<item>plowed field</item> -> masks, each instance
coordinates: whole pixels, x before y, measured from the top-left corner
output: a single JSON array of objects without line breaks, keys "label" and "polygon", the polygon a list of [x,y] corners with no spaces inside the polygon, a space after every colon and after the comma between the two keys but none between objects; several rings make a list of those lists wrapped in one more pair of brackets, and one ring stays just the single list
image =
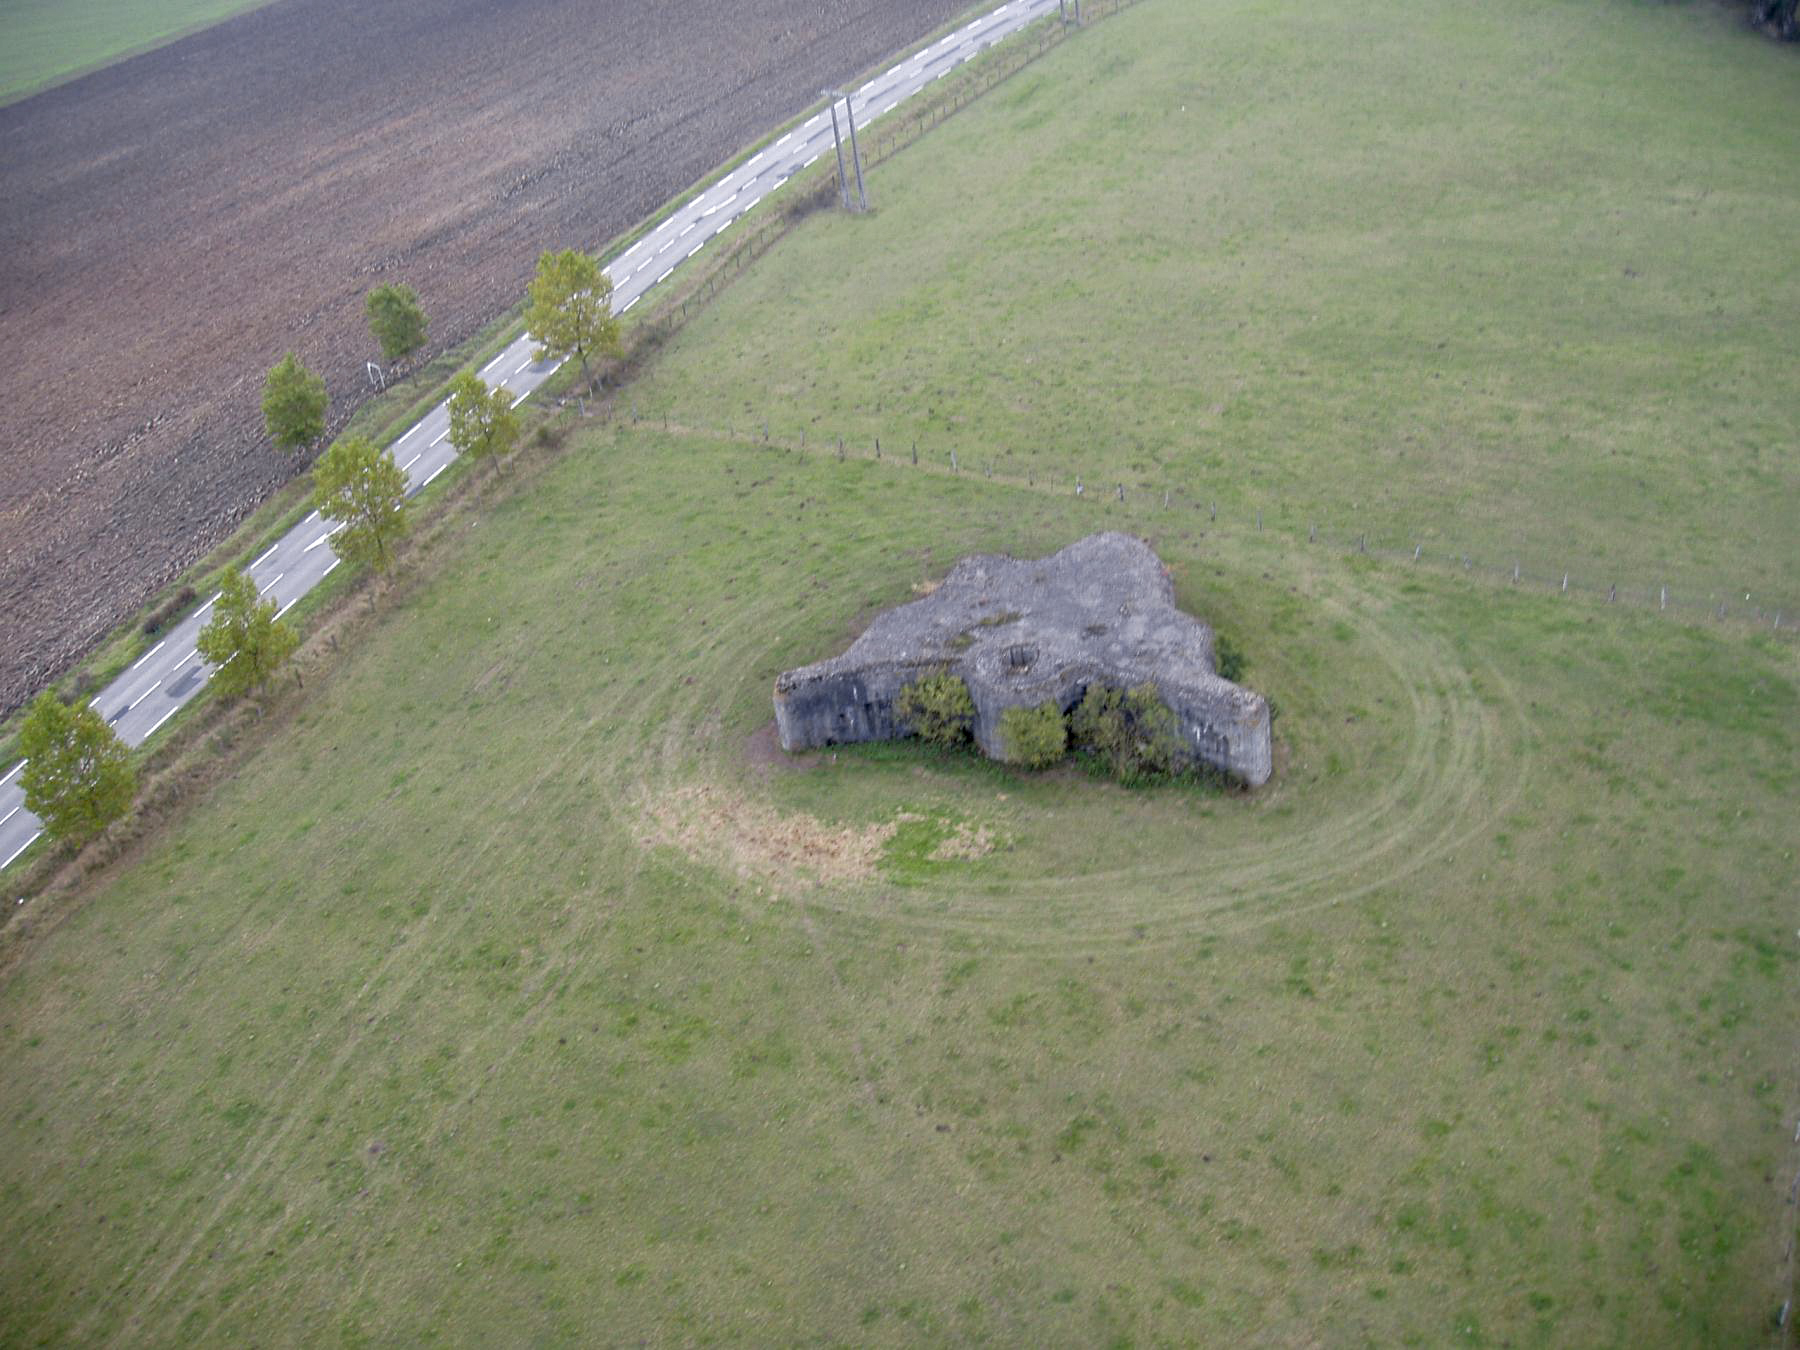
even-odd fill
[{"label": "plowed field", "polygon": [[0,711],[16,707],[304,466],[266,443],[258,411],[262,372],[289,347],[326,376],[338,425],[360,397],[371,346],[360,311],[363,293],[386,280],[413,284],[431,316],[434,347],[464,339],[519,296],[540,248],[595,244],[646,213],[754,135],[963,7],[959,0],[702,0],[683,4],[565,0],[284,0],[0,111],[0,351]]}]

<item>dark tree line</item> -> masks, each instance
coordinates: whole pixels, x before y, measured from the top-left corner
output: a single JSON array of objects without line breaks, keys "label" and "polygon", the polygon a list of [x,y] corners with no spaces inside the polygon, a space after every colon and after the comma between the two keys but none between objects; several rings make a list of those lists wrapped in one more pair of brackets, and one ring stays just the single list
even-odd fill
[{"label": "dark tree line", "polygon": [[1800,0],[1750,0],[1749,9],[1752,23],[1762,31],[1779,40],[1790,41],[1800,40]]}]

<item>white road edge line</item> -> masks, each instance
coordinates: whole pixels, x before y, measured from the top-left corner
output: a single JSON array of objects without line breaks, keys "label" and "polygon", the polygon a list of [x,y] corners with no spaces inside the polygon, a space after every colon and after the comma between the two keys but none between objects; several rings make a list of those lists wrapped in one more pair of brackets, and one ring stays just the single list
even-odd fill
[{"label": "white road edge line", "polygon": [[0,869],[7,867],[14,861],[42,835],[43,832],[41,828],[29,838],[3,862],[0,862]]},{"label": "white road edge line", "polygon": [[180,706],[169,709],[145,734],[145,741],[180,710]]},{"label": "white road edge line", "polygon": [[[981,51],[1001,36],[1010,35],[1019,25],[1001,22],[1000,16],[1012,9],[1015,0],[1008,0],[989,15],[976,18],[955,33],[946,35],[936,43],[907,58],[903,58],[882,78],[872,80],[856,93],[856,100],[866,105],[875,98],[877,89],[890,89],[901,80],[900,66],[908,63],[917,64],[925,60],[928,54],[952,45],[960,35],[980,34],[986,24],[990,41],[981,44]],[[679,213],[674,213],[648,234],[639,238],[615,260],[620,263],[645,247],[656,234],[669,235],[651,257],[666,251],[675,241],[693,230],[698,221],[692,222],[677,235],[673,233]],[[767,149],[756,153],[737,170],[723,177],[717,186],[725,186],[738,177],[754,178],[751,169],[765,158],[770,150],[787,144],[797,133],[790,129]],[[803,137],[803,149],[815,128],[821,133],[828,114],[822,111],[814,114],[799,129],[808,134]],[[760,196],[754,198],[721,224],[708,238],[714,238],[763,200]],[[866,115],[873,119],[893,110],[900,101],[918,91],[914,88],[890,102],[878,112]],[[429,421],[429,415],[398,437],[397,445],[425,429]],[[43,834],[41,829],[0,865],[5,868]],[[279,540],[251,565],[251,569],[259,567],[278,551],[285,540]],[[160,679],[128,706],[127,711],[134,709],[164,682]],[[25,766],[26,761],[22,760],[0,779],[0,787],[12,780]],[[741,194],[741,189],[703,214],[709,216],[729,205]],[[166,645],[166,638],[132,666],[133,671],[141,666]],[[344,527],[340,524],[304,548],[309,552]],[[510,348],[495,357],[482,371],[484,375],[508,358]],[[179,708],[169,710],[146,734],[146,738],[160,728]],[[216,594],[196,611],[195,617],[202,615],[221,598],[221,592]],[[200,654],[195,649],[172,668],[171,675]],[[704,199],[705,193],[701,193],[683,209],[696,212]],[[338,566],[342,560],[335,556],[320,575],[320,581]],[[670,265],[650,285],[659,284],[671,275],[676,267]],[[808,168],[822,158],[822,149],[802,163],[801,168]],[[285,572],[274,578],[259,593],[266,595],[283,578]],[[420,486],[426,486],[448,467],[448,462],[433,472]],[[629,310],[642,296],[641,292],[619,309],[621,314]],[[979,51],[968,51],[952,64],[960,64],[973,58]],[[297,595],[278,611],[278,616],[287,612],[301,597]],[[515,408],[531,395],[528,389],[512,401]],[[448,435],[448,427],[429,443],[434,446],[443,441]],[[516,375],[534,362],[529,358],[512,373]],[[685,256],[692,258],[708,240],[704,240]],[[316,509],[307,518],[307,523],[321,519]],[[652,258],[647,257],[633,272],[646,268]],[[778,180],[769,190],[786,182],[791,173]],[[408,461],[408,468],[422,456],[422,452]],[[947,69],[936,76],[941,79]],[[10,818],[11,812],[0,823]]]},{"label": "white road edge line", "polygon": [[16,806],[4,816],[0,816],[0,826],[2,826],[22,809],[22,803],[21,806]]},{"label": "white road edge line", "polygon": [[136,670],[148,661],[160,651],[166,644],[166,640],[160,641],[131,667],[132,670]]},{"label": "white road edge line", "polygon": [[421,485],[421,490],[427,486],[449,466],[448,461],[433,471],[431,475],[427,477]]}]

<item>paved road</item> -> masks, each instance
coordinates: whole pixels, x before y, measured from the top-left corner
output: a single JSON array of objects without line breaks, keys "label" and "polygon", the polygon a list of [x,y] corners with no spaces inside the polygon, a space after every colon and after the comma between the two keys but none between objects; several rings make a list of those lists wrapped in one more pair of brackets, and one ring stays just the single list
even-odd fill
[{"label": "paved road", "polygon": [[[801,169],[833,151],[831,114],[822,110],[683,204],[654,230],[608,263],[615,312],[623,313]],[[203,687],[213,671],[195,650],[197,635],[209,618],[214,596],[91,701],[128,745],[138,746],[170,720]],[[908,98],[997,41],[1058,8],[1056,0],[1011,0],[882,71],[850,95],[859,132]],[[329,542],[334,529],[314,514],[301,522],[248,569],[264,595],[274,597],[283,613],[339,564]],[[443,472],[456,455],[448,440],[448,406],[441,403],[393,444],[394,455],[409,479],[408,495],[416,494]],[[17,860],[42,833],[41,822],[24,807],[19,778],[22,761],[0,775],[0,870]],[[532,341],[522,336],[480,372],[490,386],[506,388],[520,403],[553,373],[559,362],[534,362]]]}]

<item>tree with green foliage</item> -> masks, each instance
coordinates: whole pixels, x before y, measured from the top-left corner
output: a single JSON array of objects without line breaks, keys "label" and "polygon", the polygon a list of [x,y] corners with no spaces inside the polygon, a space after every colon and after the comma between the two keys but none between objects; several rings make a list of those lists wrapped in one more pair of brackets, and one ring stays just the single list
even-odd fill
[{"label": "tree with green foliage", "polygon": [[1048,701],[1035,707],[1023,706],[1007,708],[1002,712],[999,728],[1001,741],[1008,761],[1033,769],[1047,768],[1061,760],[1066,752],[1068,737],[1067,721],[1056,702]]},{"label": "tree with green foliage", "polygon": [[915,734],[933,744],[951,746],[969,740],[976,710],[964,679],[943,669],[921,676],[903,687],[896,701],[896,710],[902,722],[910,725]]},{"label": "tree with green foliage", "polygon": [[1800,41],[1800,0],[1751,0],[1750,6],[1752,23],[1771,36],[1784,41]]},{"label": "tree with green foliage", "polygon": [[262,687],[299,644],[299,636],[292,626],[278,619],[275,600],[261,601],[254,580],[243,569],[233,569],[224,579],[211,618],[199,634],[196,645],[201,656],[214,665],[213,685],[227,698],[235,698]]},{"label": "tree with green foliage", "polygon": [[90,704],[65,705],[49,690],[32,702],[20,730],[19,746],[27,761],[20,775],[26,807],[42,820],[52,839],[80,844],[98,835],[129,808],[136,791],[136,777],[127,748]]},{"label": "tree with green foliage", "polygon": [[323,518],[343,524],[333,539],[333,549],[346,561],[368,563],[385,572],[392,562],[392,547],[407,530],[405,476],[390,451],[379,449],[366,437],[358,435],[339,440],[313,467],[313,504]]},{"label": "tree with green foliage", "polygon": [[539,345],[535,358],[541,361],[548,356],[579,358],[585,378],[592,356],[616,355],[620,352],[619,325],[611,310],[612,284],[596,258],[571,249],[540,254],[535,278],[528,285],[527,332]]},{"label": "tree with green foliage", "polygon": [[1154,684],[1146,683],[1126,691],[1098,684],[1090,685],[1070,719],[1070,732],[1077,747],[1100,756],[1114,776],[1127,783],[1174,771],[1180,762],[1183,750],[1176,716],[1162,699]]},{"label": "tree with green foliage", "polygon": [[262,404],[268,434],[279,448],[297,452],[305,449],[323,435],[329,398],[323,379],[306,368],[291,351],[267,373]]},{"label": "tree with green foliage", "polygon": [[489,389],[477,375],[464,371],[452,382],[449,403],[449,440],[458,452],[474,460],[491,456],[496,463],[514,447],[519,435],[519,421],[510,396],[504,388]]},{"label": "tree with green foliage", "polygon": [[426,340],[428,319],[411,287],[403,284],[377,286],[366,295],[365,313],[370,330],[380,345],[385,360],[396,361],[419,349]]}]

